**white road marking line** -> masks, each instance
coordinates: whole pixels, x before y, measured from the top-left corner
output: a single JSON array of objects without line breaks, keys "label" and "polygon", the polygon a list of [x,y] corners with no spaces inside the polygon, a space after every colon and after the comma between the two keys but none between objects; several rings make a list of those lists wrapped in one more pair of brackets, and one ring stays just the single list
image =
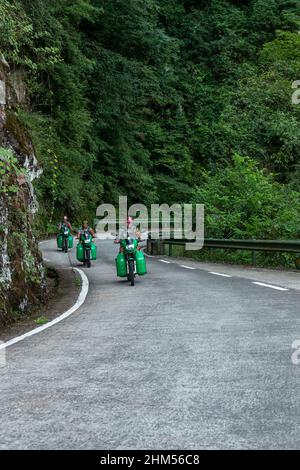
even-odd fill
[{"label": "white road marking line", "polygon": [[72,268],[79,273],[81,277],[82,283],[81,291],[75,304],[68,310],[64,313],[58,317],[51,321],[20,336],[14,338],[5,343],[0,344],[0,350],[4,349],[21,341],[27,338],[37,334],[51,327],[60,322],[68,317],[80,308],[84,303],[88,293],[89,289],[89,282],[87,277],[83,271],[77,268]]},{"label": "white road marking line", "polygon": [[253,282],[253,284],[265,287],[268,287],[276,290],[283,291],[287,291],[290,289],[281,287],[268,284],[260,282]]},{"label": "white road marking line", "polygon": [[232,278],[232,276],[227,274],[215,272],[208,272],[211,274],[223,277]]},{"label": "white road marking line", "polygon": [[159,260],[160,262],[168,264],[171,264],[171,262],[166,260],[160,259]]},{"label": "white road marking line", "polygon": [[195,270],[196,268],[184,265],[181,265],[179,266],[186,269]]},{"label": "white road marking line", "polygon": [[44,258],[44,261],[49,262],[51,262],[51,260],[47,258]]}]

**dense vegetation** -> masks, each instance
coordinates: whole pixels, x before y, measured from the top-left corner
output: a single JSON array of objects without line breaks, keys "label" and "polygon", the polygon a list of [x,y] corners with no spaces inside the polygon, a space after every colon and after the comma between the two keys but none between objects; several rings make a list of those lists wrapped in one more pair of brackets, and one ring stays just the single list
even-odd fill
[{"label": "dense vegetation", "polygon": [[40,203],[39,226],[46,226],[66,212],[72,217],[94,216],[96,205],[103,201],[115,203],[120,194],[127,194],[130,202],[206,202],[209,232],[216,236],[261,237],[299,237],[300,147],[300,105],[292,104],[292,83],[300,77],[300,4],[299,0],[61,0],[0,0],[0,48],[10,65],[21,69],[27,84],[29,102],[18,109],[18,116],[31,132],[44,173],[36,187]]}]

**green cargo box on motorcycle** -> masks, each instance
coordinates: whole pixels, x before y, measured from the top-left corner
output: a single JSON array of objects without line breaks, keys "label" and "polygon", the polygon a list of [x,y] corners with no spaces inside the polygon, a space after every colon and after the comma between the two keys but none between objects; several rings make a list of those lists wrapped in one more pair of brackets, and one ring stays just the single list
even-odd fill
[{"label": "green cargo box on motorcycle", "polygon": [[62,249],[64,252],[68,252],[68,249],[72,249],[73,247],[73,236],[72,236],[69,228],[63,227],[62,226],[61,231],[57,236],[57,245],[58,249]]},{"label": "green cargo box on motorcycle", "polygon": [[88,267],[92,266],[91,265],[91,261],[97,259],[97,248],[95,244],[93,243],[93,239],[90,233],[88,232],[82,232],[84,233],[80,236],[80,240],[77,246],[77,261],[82,262]]},{"label": "green cargo box on motorcycle", "polygon": [[133,287],[135,283],[135,275],[137,274],[141,276],[145,275],[147,273],[146,262],[145,258],[144,253],[138,250],[138,240],[131,238],[127,238],[129,239],[121,240],[121,246],[122,250],[117,256],[116,260],[117,276],[123,278],[127,277],[128,281],[130,281]]}]

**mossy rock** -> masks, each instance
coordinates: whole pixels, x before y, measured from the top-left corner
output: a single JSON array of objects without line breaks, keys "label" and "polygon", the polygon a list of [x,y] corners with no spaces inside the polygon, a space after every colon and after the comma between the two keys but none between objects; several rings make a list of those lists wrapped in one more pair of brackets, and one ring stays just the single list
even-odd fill
[{"label": "mossy rock", "polygon": [[20,152],[20,153],[29,154],[32,152],[32,147],[31,140],[28,133],[24,128],[17,117],[15,113],[9,111],[7,114],[5,127],[8,133],[12,135],[16,141],[16,144]]}]

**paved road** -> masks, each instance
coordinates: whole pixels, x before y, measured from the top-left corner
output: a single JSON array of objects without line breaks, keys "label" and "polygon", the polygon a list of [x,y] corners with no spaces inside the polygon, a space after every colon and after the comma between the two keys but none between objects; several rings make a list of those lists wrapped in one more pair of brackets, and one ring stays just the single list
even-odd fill
[{"label": "paved road", "polygon": [[[7,352],[7,366],[0,369],[0,449],[17,449],[191,449],[284,448],[295,449],[300,447],[300,367],[291,364],[292,342],[300,337],[299,291],[279,291],[252,284],[249,279],[220,277],[201,270],[190,270],[175,264],[167,264],[154,259],[148,259],[149,275],[139,280],[134,288],[116,278],[113,261],[115,249],[110,242],[99,242],[101,257],[87,273],[90,281],[90,292],[84,305],[68,319],[49,329],[10,348]],[[57,265],[67,264],[67,257],[55,251],[54,241],[43,244],[44,256]]]}]

